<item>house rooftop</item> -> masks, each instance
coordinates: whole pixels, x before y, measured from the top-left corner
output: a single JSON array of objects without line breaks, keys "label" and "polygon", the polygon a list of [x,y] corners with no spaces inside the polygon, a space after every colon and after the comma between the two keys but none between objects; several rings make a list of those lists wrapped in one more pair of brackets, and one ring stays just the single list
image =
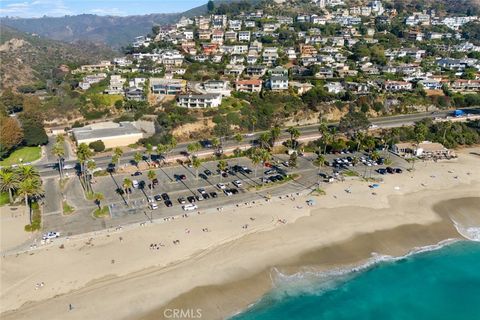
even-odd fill
[{"label": "house rooftop", "polygon": [[110,122],[103,122],[79,128],[73,128],[72,130],[76,140],[78,141],[95,139],[100,140],[106,138],[118,136],[131,135],[141,134],[142,132],[137,128],[130,122],[122,122],[118,123]]}]

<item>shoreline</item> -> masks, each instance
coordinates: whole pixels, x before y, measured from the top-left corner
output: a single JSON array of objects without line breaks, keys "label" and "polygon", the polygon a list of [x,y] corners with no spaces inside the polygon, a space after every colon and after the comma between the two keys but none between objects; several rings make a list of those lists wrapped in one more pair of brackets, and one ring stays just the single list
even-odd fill
[{"label": "shoreline", "polygon": [[[469,210],[480,207],[480,197],[470,198],[455,198],[442,201],[434,205],[433,211],[440,217],[440,221],[426,225],[412,224],[355,236],[345,241],[303,253],[294,258],[291,262],[266,269],[251,277],[215,286],[198,287],[173,299],[158,309],[140,316],[130,318],[145,320],[161,319],[165,309],[202,309],[202,315],[207,319],[228,319],[247,310],[258,302],[267,293],[275,288],[275,273],[288,277],[309,273],[348,273],[360,271],[384,260],[399,260],[424,251],[436,250],[451,243],[459,241],[468,241],[457,230],[451,220],[451,215],[441,207],[453,203],[462,203],[464,207],[466,201],[471,204]],[[480,227],[480,211],[477,222]],[[371,255],[380,251],[381,255]],[[230,303],[235,300],[239,303]]]},{"label": "shoreline", "polygon": [[[100,235],[93,239],[69,239],[61,249],[58,243],[29,252],[2,258],[1,283],[2,319],[59,318],[84,319],[88,318],[135,319],[164,318],[161,313],[165,306],[200,307],[204,310],[203,319],[223,318],[242,310],[260,298],[272,285],[272,267],[285,274],[293,274],[308,267],[319,272],[358,263],[371,258],[372,254],[400,256],[417,247],[436,244],[445,239],[462,238],[453,224],[440,210],[445,207],[457,209],[469,202],[461,199],[480,195],[480,172],[476,171],[480,158],[473,152],[476,148],[463,151],[458,161],[431,163],[418,166],[416,172],[386,177],[373,194],[365,181],[352,180],[327,186],[327,195],[318,197],[314,207],[305,206],[305,200],[312,197],[300,197],[264,203],[248,208],[239,208],[217,214],[193,215],[187,219],[182,219]],[[456,223],[465,226],[480,226],[480,215],[463,212],[455,215]],[[161,250],[150,250],[148,245],[160,241],[166,244]],[[38,290],[34,289],[35,282],[45,281],[46,286]],[[174,239],[181,239],[180,245],[171,245]],[[67,310],[69,303],[74,305],[74,311]],[[245,224],[249,224],[248,231],[240,227]],[[278,223],[278,219],[285,219],[287,223]],[[345,193],[345,188],[351,189],[352,193]],[[207,226],[210,232],[201,232]]]}]

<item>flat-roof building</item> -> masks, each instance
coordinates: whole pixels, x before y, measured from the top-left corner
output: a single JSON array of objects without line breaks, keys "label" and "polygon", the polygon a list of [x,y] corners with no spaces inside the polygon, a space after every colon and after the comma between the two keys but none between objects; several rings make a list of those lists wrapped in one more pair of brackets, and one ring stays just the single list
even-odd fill
[{"label": "flat-roof building", "polygon": [[143,138],[143,134],[132,122],[122,122],[118,123],[110,122],[102,122],[93,124],[83,127],[72,129],[73,136],[78,144],[84,143],[88,145],[89,143],[100,140],[104,143],[106,148],[125,146],[138,142],[139,139]]}]

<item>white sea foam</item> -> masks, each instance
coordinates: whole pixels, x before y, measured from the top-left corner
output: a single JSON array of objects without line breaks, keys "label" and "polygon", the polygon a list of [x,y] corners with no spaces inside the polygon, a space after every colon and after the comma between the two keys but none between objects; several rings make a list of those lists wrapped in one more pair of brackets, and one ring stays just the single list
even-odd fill
[{"label": "white sea foam", "polygon": [[459,233],[460,234],[465,238],[469,240],[474,241],[480,242],[480,227],[474,226],[464,226],[456,221],[452,218],[451,219],[453,222],[455,227]]}]

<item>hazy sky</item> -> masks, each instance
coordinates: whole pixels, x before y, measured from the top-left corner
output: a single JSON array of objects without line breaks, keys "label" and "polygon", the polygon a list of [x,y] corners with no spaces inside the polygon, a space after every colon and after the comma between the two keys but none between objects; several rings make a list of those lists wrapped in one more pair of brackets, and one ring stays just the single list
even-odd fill
[{"label": "hazy sky", "polygon": [[209,0],[131,0],[36,0],[0,0],[0,16],[23,17],[58,16],[82,14],[115,15],[119,16],[145,14],[152,13],[164,13],[181,12],[206,3]]}]

